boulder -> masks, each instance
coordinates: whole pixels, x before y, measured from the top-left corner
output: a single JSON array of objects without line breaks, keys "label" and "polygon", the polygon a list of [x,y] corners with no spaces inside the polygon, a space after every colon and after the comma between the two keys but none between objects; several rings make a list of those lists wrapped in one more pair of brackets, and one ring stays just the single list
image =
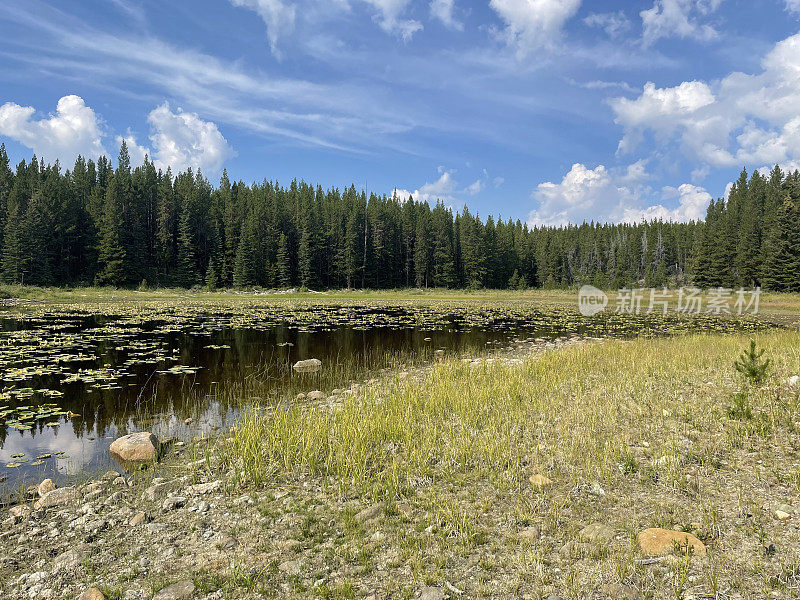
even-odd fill
[{"label": "boulder", "polygon": [[78,501],[80,496],[76,489],[72,486],[55,489],[49,492],[42,497],[34,504],[34,508],[37,510],[58,506]]},{"label": "boulder", "polygon": [[297,373],[316,373],[322,370],[323,366],[321,361],[318,359],[310,359],[306,360],[302,360],[295,363],[292,368]]},{"label": "boulder", "polygon": [[40,483],[37,489],[39,497],[43,497],[45,495],[49,492],[54,490],[56,487],[51,478],[47,478]]},{"label": "boulder", "polygon": [[697,537],[689,533],[680,531],[668,530],[657,528],[649,528],[639,533],[637,538],[639,546],[643,554],[647,556],[660,556],[672,553],[677,548],[691,546],[695,554],[701,556],[705,556],[706,552],[706,547]]},{"label": "boulder", "polygon": [[118,462],[124,468],[128,468],[137,466],[150,464],[158,460],[159,454],[159,442],[154,434],[147,432],[138,432],[129,434],[115,440],[111,445],[109,449],[112,458]]}]

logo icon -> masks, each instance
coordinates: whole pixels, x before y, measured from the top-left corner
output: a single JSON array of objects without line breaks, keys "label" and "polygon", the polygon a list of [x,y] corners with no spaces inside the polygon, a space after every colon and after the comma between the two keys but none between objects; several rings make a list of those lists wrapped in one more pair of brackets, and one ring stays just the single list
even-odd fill
[{"label": "logo icon", "polygon": [[608,296],[602,290],[590,285],[585,285],[580,288],[578,296],[579,310],[583,316],[591,317],[603,311],[608,304]]}]

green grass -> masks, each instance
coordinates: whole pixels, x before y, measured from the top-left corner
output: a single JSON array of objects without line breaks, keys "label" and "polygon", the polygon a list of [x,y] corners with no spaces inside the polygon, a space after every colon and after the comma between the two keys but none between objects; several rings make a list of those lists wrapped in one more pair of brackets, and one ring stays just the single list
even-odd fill
[{"label": "green grass", "polygon": [[[242,418],[233,436],[230,459],[240,461],[247,480],[258,485],[280,473],[302,472],[333,477],[343,488],[355,487],[375,498],[401,497],[412,478],[446,476],[491,477],[497,485],[516,486],[529,472],[558,470],[558,477],[578,483],[586,478],[615,479],[621,462],[627,471],[635,470],[627,446],[641,439],[653,440],[655,456],[672,456],[682,431],[671,428],[676,416],[682,428],[717,430],[726,416],[727,390],[736,382],[730,362],[749,339],[743,336],[697,336],[668,339],[606,342],[565,349],[526,360],[522,366],[471,367],[458,360],[441,361],[422,383],[397,381],[387,385],[367,388],[363,396],[346,399],[340,410],[310,409],[296,405],[272,412],[250,411]],[[793,427],[796,397],[777,397],[768,389],[756,390],[751,401],[759,418],[736,424],[737,431],[767,435],[779,427]],[[759,336],[759,342],[775,359],[778,374],[800,373],[800,335],[795,332],[777,332]],[[722,445],[739,443],[721,430]],[[678,478],[666,468],[666,477]]]}]

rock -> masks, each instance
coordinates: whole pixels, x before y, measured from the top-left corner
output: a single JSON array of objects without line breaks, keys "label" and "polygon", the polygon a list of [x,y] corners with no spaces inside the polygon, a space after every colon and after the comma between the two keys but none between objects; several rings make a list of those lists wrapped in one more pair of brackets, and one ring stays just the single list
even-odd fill
[{"label": "rock", "polygon": [[543,489],[547,487],[553,483],[550,479],[540,474],[535,474],[529,478],[530,483],[535,490],[539,490]]},{"label": "rock", "polygon": [[421,590],[419,600],[445,600],[446,596],[443,590],[439,587],[427,586]]},{"label": "rock", "polygon": [[153,502],[159,496],[164,494],[177,486],[175,486],[174,482],[163,482],[161,481],[157,482],[154,480],[153,484],[147,488],[143,494],[143,498],[149,502]]},{"label": "rock", "polygon": [[581,539],[590,542],[605,544],[607,544],[613,540],[615,536],[615,530],[603,523],[593,523],[583,528],[578,534]]},{"label": "rock", "polygon": [[372,520],[376,519],[381,513],[383,509],[383,503],[379,503],[366,508],[365,508],[359,512],[354,516],[355,520],[360,523],[365,523]]},{"label": "rock", "polygon": [[79,500],[80,496],[76,489],[72,486],[52,490],[42,497],[33,505],[36,510],[58,506],[60,506],[72,502],[76,502]]},{"label": "rock", "polygon": [[105,473],[104,474],[101,478],[104,481],[112,481],[116,479],[120,474],[116,471],[112,470],[110,470]]},{"label": "rock", "polygon": [[127,469],[141,465],[145,465],[150,464],[158,460],[159,454],[159,441],[154,434],[147,432],[139,432],[126,435],[115,440],[111,445],[109,449],[112,458],[118,462],[123,468]]},{"label": "rock", "polygon": [[787,379],[787,384],[791,387],[796,387],[800,386],[800,376],[796,375],[793,375]]},{"label": "rock", "polygon": [[317,390],[309,392],[305,397],[309,400],[323,400],[327,398],[327,396],[324,392]]},{"label": "rock", "polygon": [[321,361],[318,359],[309,359],[307,360],[302,360],[295,363],[292,368],[295,372],[300,373],[316,373],[322,370],[323,366]]},{"label": "rock", "polygon": [[191,597],[195,590],[195,586],[192,581],[184,580],[171,585],[164,588],[154,595],[152,600],[180,600]]},{"label": "rock", "polygon": [[49,477],[40,483],[37,489],[38,496],[41,497],[45,496],[47,493],[56,489],[54,482]]},{"label": "rock", "polygon": [[99,589],[95,588],[88,588],[77,597],[77,600],[105,600],[105,596],[103,594]]},{"label": "rock", "polygon": [[541,534],[540,529],[536,526],[530,526],[521,530],[516,534],[517,538],[523,541],[528,542],[534,542],[539,539]]},{"label": "rock", "polygon": [[23,519],[29,516],[32,510],[30,506],[24,504],[15,506],[9,509],[9,514],[15,521],[15,522]]},{"label": "rock", "polygon": [[706,551],[706,546],[695,536],[685,532],[655,528],[649,528],[639,533],[637,537],[639,546],[643,554],[647,556],[659,556],[669,554],[673,552],[677,546],[691,546],[695,554],[705,557]]},{"label": "rock", "polygon": [[186,493],[190,495],[199,495],[211,493],[219,490],[222,486],[222,480],[217,480],[212,482],[192,485],[186,488]]},{"label": "rock", "polygon": [[278,568],[281,572],[291,576],[299,576],[302,570],[302,566],[299,560],[291,560],[290,561],[286,561],[278,565]]},{"label": "rock", "polygon": [[778,520],[785,521],[790,519],[791,518],[791,514],[780,509],[775,511],[775,516],[776,516]]},{"label": "rock", "polygon": [[54,559],[52,571],[55,573],[64,570],[70,571],[74,569],[83,561],[85,554],[81,549],[73,548],[61,554]]},{"label": "rock", "polygon": [[165,511],[173,510],[185,506],[187,498],[183,496],[172,496],[166,499],[165,499],[162,505],[162,509]]},{"label": "rock", "polygon": [[144,512],[139,512],[133,516],[129,522],[130,527],[136,527],[145,522],[146,516]]}]

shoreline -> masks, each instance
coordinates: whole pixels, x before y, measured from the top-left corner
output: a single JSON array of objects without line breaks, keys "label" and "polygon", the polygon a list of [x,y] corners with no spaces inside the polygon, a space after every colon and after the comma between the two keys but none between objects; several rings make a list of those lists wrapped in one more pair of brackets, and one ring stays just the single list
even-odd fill
[{"label": "shoreline", "polygon": [[[800,557],[800,469],[793,467],[796,393],[784,381],[800,369],[797,332],[777,331],[756,335],[777,361],[770,383],[752,392],[755,417],[747,422],[724,416],[724,403],[738,385],[727,361],[747,338],[742,335],[696,335],[670,339],[573,344],[530,356],[465,362],[451,357],[436,361],[428,370],[374,386],[334,403],[275,413],[290,424],[324,422],[329,443],[304,454],[301,442],[318,439],[312,426],[287,440],[289,447],[261,438],[258,450],[266,454],[260,483],[247,479],[247,434],[264,425],[262,413],[209,447],[208,455],[162,462],[156,471],[137,473],[130,486],[118,477],[86,483],[71,502],[9,520],[5,508],[0,536],[0,574],[4,598],[74,598],[93,585],[108,598],[332,598],[538,598],[588,593],[597,598],[673,598],[676,585],[688,596],[707,594],[715,584],[730,597],[751,597],[766,582],[777,593],[793,580],[778,567]],[[647,556],[637,538],[650,527],[685,532],[702,543],[703,553]],[[159,591],[181,581],[188,596],[157,596]],[[393,419],[394,410],[412,406],[417,423]],[[360,431],[342,429],[361,415]]]}]

